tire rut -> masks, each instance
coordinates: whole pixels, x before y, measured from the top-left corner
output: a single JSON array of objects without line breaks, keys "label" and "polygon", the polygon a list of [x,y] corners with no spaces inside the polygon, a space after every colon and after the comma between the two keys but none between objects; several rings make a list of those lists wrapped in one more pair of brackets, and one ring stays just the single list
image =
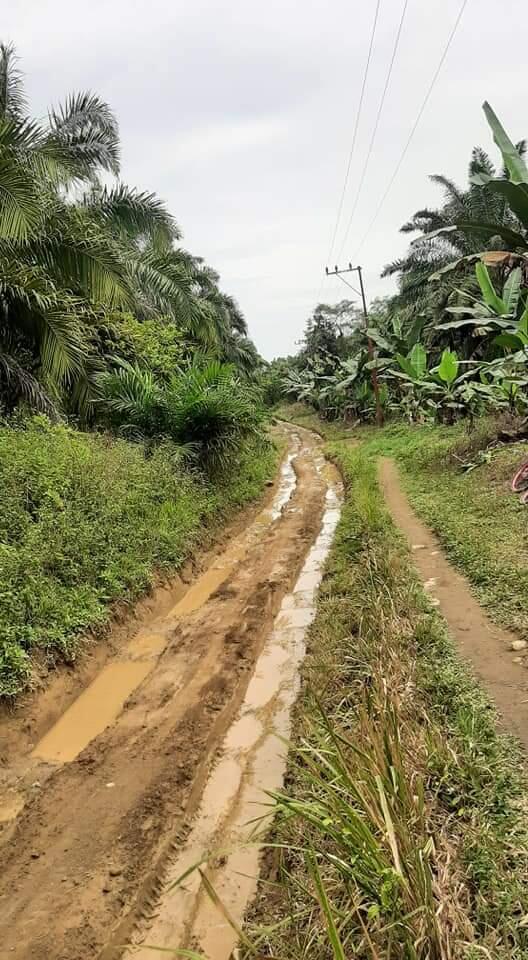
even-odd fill
[{"label": "tire rut", "polygon": [[154,667],[124,704],[117,717],[70,762],[57,766],[19,815],[14,830],[2,848],[0,939],[7,954],[17,960],[114,960],[128,940],[140,914],[147,914],[163,878],[165,866],[186,838],[217,751],[244,698],[255,665],[283,599],[296,578],[321,523],[327,486],[314,461],[319,441],[301,428],[290,431],[290,444],[302,438],[294,463],[298,484],[277,521],[258,528],[246,556],[241,549],[226,579],[199,608],[168,622],[165,647],[153,653]]}]

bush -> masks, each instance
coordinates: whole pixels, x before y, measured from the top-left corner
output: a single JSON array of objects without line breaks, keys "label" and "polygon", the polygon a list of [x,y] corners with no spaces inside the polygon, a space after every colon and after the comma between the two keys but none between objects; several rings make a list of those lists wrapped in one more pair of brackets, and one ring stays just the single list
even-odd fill
[{"label": "bush", "polygon": [[113,426],[131,435],[154,438],[168,437],[207,470],[226,470],[246,437],[256,435],[262,416],[259,392],[247,383],[240,381],[231,365],[213,361],[200,366],[195,365],[171,378],[168,383],[158,382],[149,369],[123,363],[114,372],[101,374],[97,380],[102,395],[99,407],[106,415]]},{"label": "bush", "polygon": [[169,441],[159,444],[147,458],[143,445],[80,432],[36,416],[21,428],[0,428],[0,482],[3,492],[3,508],[0,518],[0,695],[15,695],[30,682],[32,654],[41,650],[51,662],[58,657],[74,658],[82,631],[102,625],[109,617],[109,606],[116,598],[132,600],[151,585],[155,571],[175,569],[186,559],[203,536],[204,525],[257,495],[272,471],[275,460],[273,447],[258,441],[241,449],[229,473],[214,485],[184,469],[178,448]]}]

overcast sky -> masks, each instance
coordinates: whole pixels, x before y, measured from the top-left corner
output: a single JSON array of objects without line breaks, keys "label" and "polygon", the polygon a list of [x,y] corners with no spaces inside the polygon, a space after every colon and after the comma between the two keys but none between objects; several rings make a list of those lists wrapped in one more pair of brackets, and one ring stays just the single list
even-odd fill
[{"label": "overcast sky", "polygon": [[[347,163],[376,0],[109,0],[78,3],[73,0],[11,0],[2,10],[2,39],[17,44],[35,117],[73,90],[94,90],[111,104],[120,121],[125,182],[158,193],[168,204],[183,229],[185,245],[220,271],[224,289],[238,298],[259,349],[267,358],[292,352],[318,296]],[[391,292],[392,283],[379,277],[382,266],[406,248],[398,227],[416,208],[437,203],[439,195],[426,176],[440,171],[463,182],[472,144],[492,145],[480,106],[488,98],[515,140],[528,134],[524,72],[528,21],[527,0],[469,0],[450,52],[396,182],[361,253],[369,298]],[[371,161],[342,260],[351,259],[390,178],[458,13],[461,0],[409,0],[397,57]],[[392,50],[404,0],[381,0],[379,20],[337,251],[352,208]],[[332,303],[348,293],[338,279],[325,280],[321,299]]]}]

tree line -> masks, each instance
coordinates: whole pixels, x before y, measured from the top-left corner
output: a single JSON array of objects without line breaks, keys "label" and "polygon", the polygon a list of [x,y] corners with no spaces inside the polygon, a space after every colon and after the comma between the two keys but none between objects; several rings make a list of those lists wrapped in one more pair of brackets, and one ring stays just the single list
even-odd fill
[{"label": "tree line", "polygon": [[[183,429],[195,416],[202,420],[202,436],[228,432],[227,448],[253,419],[247,415],[254,399],[248,379],[263,365],[237,302],[220,288],[220,278],[213,268],[183,247],[180,226],[163,201],[154,193],[128,186],[120,180],[121,150],[117,120],[109,105],[91,92],[70,94],[60,106],[50,108],[45,122],[31,118],[15,47],[3,43],[0,47],[0,413],[4,418],[21,408],[75,421],[83,426],[103,425],[149,435],[156,431],[183,443],[197,444],[198,425]],[[180,410],[187,397],[186,415]]]},{"label": "tree line", "polygon": [[[376,370],[384,415],[404,415],[412,421],[437,420],[449,423],[462,416],[473,417],[489,410],[506,409],[520,413],[528,413],[528,172],[525,141],[514,144],[488,103],[484,103],[484,111],[502,160],[499,168],[479,146],[472,151],[466,188],[439,174],[431,178],[444,192],[443,204],[437,209],[420,209],[401,228],[405,234],[416,234],[406,254],[385,267],[382,276],[396,276],[398,289],[395,295],[372,302],[366,328],[354,303],[345,301],[335,307],[319,304],[308,323],[298,356],[274,363],[275,377],[286,395],[312,404],[324,417],[372,419],[375,411],[371,371]],[[369,356],[368,339],[375,348]]]}]

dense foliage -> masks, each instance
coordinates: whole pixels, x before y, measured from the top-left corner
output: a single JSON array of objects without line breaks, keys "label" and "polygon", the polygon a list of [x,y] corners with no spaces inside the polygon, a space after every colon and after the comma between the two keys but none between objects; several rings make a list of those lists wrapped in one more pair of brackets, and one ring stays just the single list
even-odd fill
[{"label": "dense foliage", "polygon": [[438,420],[449,423],[461,416],[473,417],[487,411],[505,408],[524,414],[528,408],[528,350],[528,169],[524,160],[524,142],[514,146],[489,105],[483,105],[504,165],[498,176],[489,156],[477,148],[472,152],[469,187],[464,191],[442,176],[432,178],[446,189],[446,201],[440,210],[419,210],[403,228],[404,232],[420,232],[406,256],[387,267],[385,272],[399,275],[399,294],[371,304],[368,327],[359,321],[351,324],[344,335],[330,309],[320,304],[308,322],[302,349],[283,377],[283,392],[290,398],[308,402],[325,418],[371,419],[375,409],[372,375],[375,371],[380,387],[380,399],[385,415],[403,414],[412,421]]},{"label": "dense foliage", "polygon": [[123,363],[114,371],[100,374],[98,384],[101,394],[100,403],[109,420],[127,433],[144,438],[165,437],[180,445],[188,456],[209,469],[227,468],[242,439],[250,435],[256,436],[261,417],[258,390],[236,378],[234,367],[216,362],[211,362],[203,367],[193,366],[164,381],[156,379],[151,371]]},{"label": "dense foliage", "polygon": [[14,695],[30,682],[34,654],[47,663],[58,658],[74,659],[83,631],[105,624],[112,601],[134,599],[151,584],[157,572],[177,568],[209,533],[213,522],[259,494],[274,467],[275,455],[273,448],[256,439],[242,446],[232,458],[229,471],[213,483],[183,467],[180,449],[168,440],[156,446],[146,458],[140,445],[78,431],[38,415],[22,426],[0,428],[0,484],[3,491],[3,507],[0,517],[0,695]]},{"label": "dense foliage", "polygon": [[112,601],[133,598],[148,586],[157,571],[177,567],[191,552],[212,519],[258,494],[275,462],[273,448],[257,436],[261,417],[261,391],[252,383],[263,366],[237,303],[220,289],[218,273],[180,246],[181,232],[174,218],[156,194],[130,187],[119,181],[120,153],[118,123],[109,105],[92,93],[74,94],[48,113],[47,123],[30,118],[14,48],[0,44],[0,484],[4,493],[0,541],[0,695],[14,695],[31,681],[33,653],[40,650],[46,663],[58,656],[73,658],[81,633],[106,621]]},{"label": "dense foliage", "polygon": [[9,413],[22,399],[32,407],[49,412],[73,413],[92,420],[99,373],[112,369],[120,359],[153,367],[155,373],[174,374],[166,362],[190,365],[197,355],[234,364],[243,377],[258,366],[261,360],[247,334],[247,325],[235,301],[219,289],[219,276],[200,259],[180,247],[181,232],[172,215],[155,194],[129,187],[119,181],[120,155],[118,124],[109,106],[92,93],[71,94],[60,107],[50,109],[46,125],[28,117],[23,82],[12,47],[0,45],[0,406]]}]

